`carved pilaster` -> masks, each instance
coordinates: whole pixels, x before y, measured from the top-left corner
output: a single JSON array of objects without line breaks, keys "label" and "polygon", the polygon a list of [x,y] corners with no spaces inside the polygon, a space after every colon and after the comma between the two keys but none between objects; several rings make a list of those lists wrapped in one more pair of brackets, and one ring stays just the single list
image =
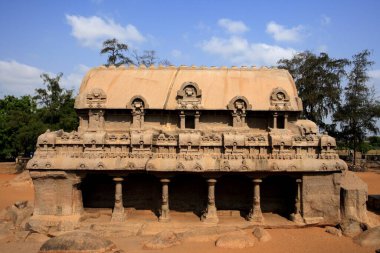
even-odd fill
[{"label": "carved pilaster", "polygon": [[180,129],[185,129],[185,124],[186,116],[183,111],[181,111],[180,116]]},{"label": "carved pilaster", "polygon": [[161,222],[166,222],[170,221],[169,206],[169,194],[168,185],[170,181],[169,179],[161,179],[162,187],[162,199],[161,210],[159,220]]},{"label": "carved pilaster", "polygon": [[276,129],[277,127],[277,116],[278,116],[277,112],[274,112],[273,115],[273,128]]},{"label": "carved pilaster", "polygon": [[114,222],[121,222],[125,220],[125,215],[123,203],[122,188],[122,186],[123,178],[119,177],[116,177],[112,179],[115,183],[115,202],[111,221]]},{"label": "carved pilaster", "polygon": [[194,118],[195,116],[194,120],[195,120],[194,124],[194,128],[197,129],[199,128],[200,114],[200,112],[198,111],[197,110],[195,114]]},{"label": "carved pilaster", "polygon": [[202,221],[209,223],[217,223],[219,220],[217,215],[217,211],[215,203],[215,185],[217,181],[216,179],[209,179],[207,180],[208,184],[208,203],[206,212],[202,215]]},{"label": "carved pilaster", "polygon": [[260,202],[260,183],[263,181],[260,179],[253,179],[253,206],[248,216],[248,220],[255,222],[262,223],[263,223],[264,219],[264,218],[261,211]]}]

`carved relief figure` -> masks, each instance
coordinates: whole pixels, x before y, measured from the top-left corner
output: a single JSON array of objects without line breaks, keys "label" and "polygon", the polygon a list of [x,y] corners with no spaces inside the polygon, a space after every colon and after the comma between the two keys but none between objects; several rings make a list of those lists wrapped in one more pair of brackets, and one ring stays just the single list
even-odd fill
[{"label": "carved relief figure", "polygon": [[181,109],[198,109],[200,108],[201,100],[201,90],[199,89],[197,84],[192,82],[185,82],[177,93],[177,98],[178,108]]}]

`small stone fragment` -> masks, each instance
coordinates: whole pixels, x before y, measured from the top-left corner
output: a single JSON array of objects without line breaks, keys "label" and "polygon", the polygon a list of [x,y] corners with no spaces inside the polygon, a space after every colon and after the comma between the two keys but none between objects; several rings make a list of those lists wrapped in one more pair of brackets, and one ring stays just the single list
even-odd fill
[{"label": "small stone fragment", "polygon": [[349,237],[353,237],[361,233],[365,230],[365,227],[359,222],[355,220],[351,219],[345,219],[347,220],[343,220],[339,225],[343,235]]},{"label": "small stone fragment", "polygon": [[216,246],[221,248],[236,249],[241,249],[249,247],[253,247],[255,242],[253,238],[252,238],[247,235],[243,235],[234,234],[230,235],[226,235],[222,236],[217,240],[215,244]]},{"label": "small stone fragment", "polygon": [[144,249],[162,249],[171,247],[180,244],[180,240],[179,238],[174,232],[170,231],[164,231],[159,233],[152,238],[152,240],[148,241],[144,244]]},{"label": "small stone fragment", "polygon": [[342,236],[342,232],[341,230],[334,227],[329,226],[325,228],[325,232],[326,232],[333,235],[340,237]]},{"label": "small stone fragment", "polygon": [[264,228],[260,227],[254,227],[252,234],[261,242],[266,242],[270,240],[271,240],[271,236]]}]

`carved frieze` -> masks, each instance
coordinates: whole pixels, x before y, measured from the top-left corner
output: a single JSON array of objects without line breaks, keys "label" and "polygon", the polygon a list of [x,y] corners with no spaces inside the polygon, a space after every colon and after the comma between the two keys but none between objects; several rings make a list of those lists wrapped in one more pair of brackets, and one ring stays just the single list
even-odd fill
[{"label": "carved frieze", "polygon": [[228,109],[231,110],[233,121],[233,127],[245,127],[246,125],[246,116],[247,110],[251,110],[252,106],[249,104],[247,99],[243,96],[237,96],[232,99],[231,100],[227,106]]}]

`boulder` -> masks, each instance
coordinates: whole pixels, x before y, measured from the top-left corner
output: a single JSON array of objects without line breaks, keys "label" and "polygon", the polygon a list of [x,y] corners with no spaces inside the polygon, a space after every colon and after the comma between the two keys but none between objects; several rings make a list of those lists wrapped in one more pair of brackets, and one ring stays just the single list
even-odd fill
[{"label": "boulder", "polygon": [[1,221],[8,221],[10,222],[16,227],[22,226],[28,218],[30,218],[33,213],[33,206],[28,203],[28,201],[19,201],[10,206],[9,206],[2,211],[0,217]]},{"label": "boulder", "polygon": [[35,233],[28,233],[30,234],[26,237],[25,241],[28,242],[44,242],[50,239],[49,238],[49,237],[43,234]]},{"label": "boulder", "polygon": [[325,232],[326,232],[333,235],[340,237],[342,236],[342,231],[340,229],[333,227],[329,226],[325,228]]},{"label": "boulder", "polygon": [[211,227],[201,228],[194,229],[178,234],[180,236],[181,240],[184,240],[190,242],[205,242],[216,241],[220,236],[224,234],[238,231],[240,229],[236,227],[222,227],[215,226]]},{"label": "boulder", "polygon": [[179,238],[174,232],[170,231],[164,231],[155,235],[151,240],[147,241],[144,245],[144,249],[161,249],[168,248],[173,246],[178,245],[181,243]]},{"label": "boulder", "polygon": [[354,173],[350,171],[345,171],[342,176],[341,183],[341,218],[343,221],[348,219],[355,220],[361,223],[368,223],[367,211],[366,207],[366,203],[368,196],[368,188],[367,184],[363,181]]},{"label": "boulder", "polygon": [[367,229],[367,226],[364,224],[352,219],[345,219],[347,220],[343,220],[339,225],[340,229],[342,230],[342,234],[348,237],[353,237],[361,233]]},{"label": "boulder", "polygon": [[76,253],[89,253],[87,252],[96,253],[121,253],[122,251],[118,249],[114,243],[109,240],[102,238],[90,233],[79,231],[75,231],[73,232],[69,232],[59,236],[50,239],[45,242],[40,248],[39,253],[62,253],[66,252],[71,253],[75,252]]},{"label": "boulder", "polygon": [[254,227],[252,232],[253,236],[257,238],[260,242],[266,242],[270,240],[271,240],[271,236],[270,235],[264,228],[260,227]]},{"label": "boulder", "polygon": [[379,226],[367,230],[355,237],[353,238],[354,242],[362,246],[375,247],[380,248],[380,226]]},{"label": "boulder", "polygon": [[221,248],[236,249],[241,249],[249,247],[253,247],[255,243],[255,239],[245,234],[238,234],[234,233],[236,234],[229,234],[221,236],[216,242],[215,244],[216,246]]}]

